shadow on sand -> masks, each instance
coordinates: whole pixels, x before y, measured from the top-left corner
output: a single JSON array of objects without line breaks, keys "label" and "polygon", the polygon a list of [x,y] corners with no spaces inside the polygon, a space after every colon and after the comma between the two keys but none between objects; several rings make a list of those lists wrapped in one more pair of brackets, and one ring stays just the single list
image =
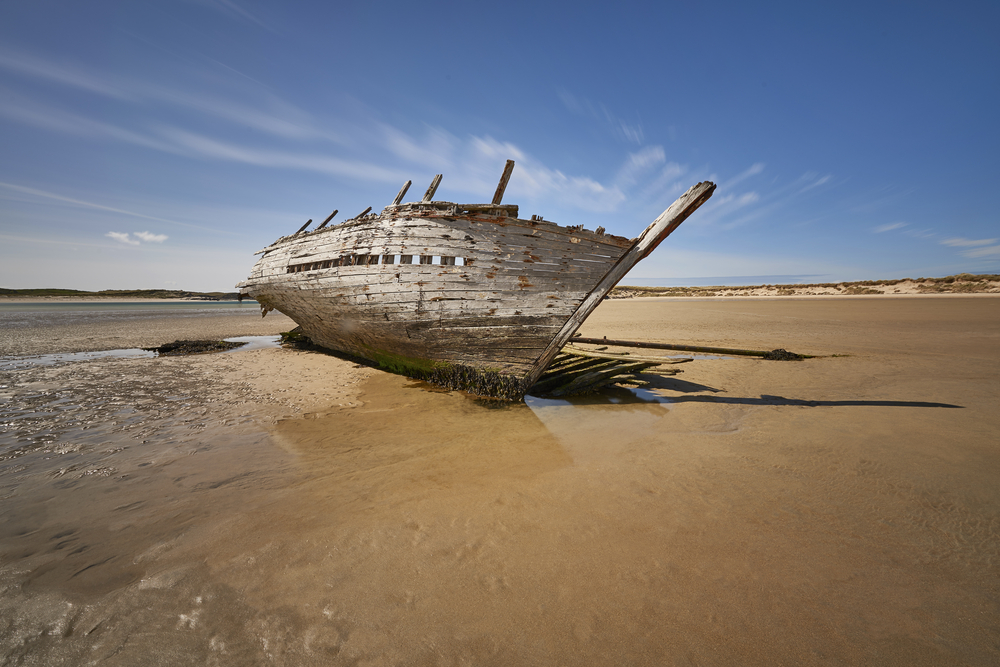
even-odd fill
[{"label": "shadow on sand", "polygon": [[947,408],[964,408],[964,406],[933,402],[880,400],[858,400],[818,401],[799,399],[791,399],[779,396],[767,395],[762,395],[758,398],[703,396],[689,396],[673,397],[668,400],[673,403],[696,402],[742,405],[801,406],[810,407],[837,406],[894,407]]},{"label": "shadow on sand", "polygon": [[576,405],[669,403],[706,403],[759,406],[838,407],[852,406],[871,407],[952,408],[964,409],[964,406],[934,402],[886,400],[818,400],[796,399],[773,395],[762,395],[758,398],[709,395],[690,395],[674,396],[655,393],[649,389],[670,391],[684,394],[723,393],[722,389],[670,377],[653,377],[648,379],[648,388],[643,390],[632,390],[613,385],[605,387],[598,392],[559,399],[560,403]]}]

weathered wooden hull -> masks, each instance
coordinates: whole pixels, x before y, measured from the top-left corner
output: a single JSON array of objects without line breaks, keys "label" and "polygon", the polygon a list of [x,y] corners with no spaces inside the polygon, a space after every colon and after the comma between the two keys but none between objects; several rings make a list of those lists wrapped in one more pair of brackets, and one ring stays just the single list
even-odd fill
[{"label": "weathered wooden hull", "polygon": [[[365,216],[332,227],[285,237],[263,251],[249,278],[236,287],[259,302],[264,313],[274,308],[294,319],[317,345],[369,359],[388,369],[485,394],[516,398],[523,395],[590,311],[628,270],[620,264],[630,253],[636,262],[649,251],[640,247],[648,234],[633,240],[540,221],[517,219],[515,206],[467,206],[437,202],[388,206],[381,214]],[[616,267],[622,274],[606,285]]]}]

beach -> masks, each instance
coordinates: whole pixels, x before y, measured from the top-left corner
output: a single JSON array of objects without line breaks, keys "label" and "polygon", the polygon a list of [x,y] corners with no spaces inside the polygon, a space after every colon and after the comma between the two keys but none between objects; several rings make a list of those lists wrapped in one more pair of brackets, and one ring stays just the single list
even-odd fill
[{"label": "beach", "polygon": [[[564,402],[529,397],[524,404],[486,401],[379,371],[345,358],[277,347],[187,357],[113,358],[0,370],[0,664],[205,665],[687,665],[998,664],[1000,654],[1000,297],[988,295],[638,299],[605,300],[582,326],[583,336],[797,352],[817,358],[785,362],[692,354],[681,375],[655,378],[644,391],[613,388]],[[284,315],[244,309],[230,313],[165,311],[60,319],[36,314],[0,331],[0,357],[143,347],[179,340],[274,335],[295,325]]]}]

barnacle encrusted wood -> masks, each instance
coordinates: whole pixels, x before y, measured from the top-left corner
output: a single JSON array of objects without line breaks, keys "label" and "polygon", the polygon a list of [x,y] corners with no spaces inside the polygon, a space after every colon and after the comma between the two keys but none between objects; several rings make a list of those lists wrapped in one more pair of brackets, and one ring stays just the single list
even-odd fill
[{"label": "barnacle encrusted wood", "polygon": [[514,163],[509,162],[491,204],[461,204],[431,200],[442,178],[438,174],[420,202],[399,204],[408,186],[379,214],[363,214],[338,224],[284,237],[263,250],[248,279],[237,285],[241,294],[258,300],[263,314],[274,308],[294,319],[317,345],[367,358],[387,369],[490,396],[519,398],[528,391],[558,351],[613,286],[715,191],[715,185],[707,181],[691,188],[635,240],[539,220],[520,220],[517,206],[498,203]]}]

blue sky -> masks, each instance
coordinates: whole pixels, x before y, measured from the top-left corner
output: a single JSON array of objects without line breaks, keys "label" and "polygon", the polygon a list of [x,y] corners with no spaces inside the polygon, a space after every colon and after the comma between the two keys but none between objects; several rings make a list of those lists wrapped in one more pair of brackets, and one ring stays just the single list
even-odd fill
[{"label": "blue sky", "polygon": [[507,158],[517,161],[504,201],[521,205],[520,214],[634,237],[686,188],[706,178],[720,185],[713,199],[626,277],[623,284],[814,282],[1000,272],[1000,39],[1000,5],[993,3],[574,3],[261,2],[254,0],[79,2],[4,3],[0,20],[0,287],[228,289],[248,274],[256,251],[310,219],[319,221],[338,208],[337,221],[389,204],[405,179],[415,181],[407,200],[418,198],[436,172],[445,174],[436,198],[469,203],[488,202]]}]

